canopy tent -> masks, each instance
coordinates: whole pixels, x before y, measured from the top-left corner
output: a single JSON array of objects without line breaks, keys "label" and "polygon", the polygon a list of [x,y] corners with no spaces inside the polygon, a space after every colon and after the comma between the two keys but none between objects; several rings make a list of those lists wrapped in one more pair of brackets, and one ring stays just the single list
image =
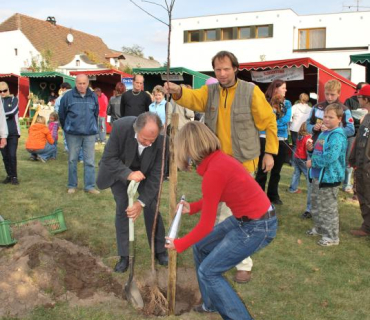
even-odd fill
[{"label": "canopy tent", "polygon": [[30,79],[30,91],[41,100],[44,100],[44,103],[47,104],[51,92],[54,92],[57,96],[60,86],[64,82],[69,82],[73,88],[75,82],[75,78],[58,72],[53,71],[51,72],[22,72],[21,75]]},{"label": "canopy tent", "polygon": [[[92,88],[100,88],[104,94],[108,97],[108,101],[113,94],[113,90],[118,82],[124,82],[123,79],[132,78],[134,76],[115,69],[103,69],[101,70],[71,71],[70,74],[76,76],[80,74],[84,74],[88,76]],[[108,134],[111,130],[111,127],[109,123],[107,123],[107,130]]]},{"label": "canopy tent", "polygon": [[9,88],[10,93],[18,97],[19,103],[19,117],[23,117],[27,105],[30,88],[29,82],[28,78],[20,76],[15,74],[10,73],[8,74],[0,74],[0,81],[3,81],[7,83]]},{"label": "canopy tent", "polygon": [[366,53],[364,54],[350,55],[350,63],[354,63],[365,67],[366,69],[366,82],[369,83],[370,83],[370,53]]},{"label": "canopy tent", "polygon": [[[356,85],[352,82],[330,69],[310,58],[300,58],[298,59],[292,59],[268,61],[245,63],[241,63],[239,67],[238,77],[247,81],[252,81],[251,71],[280,70],[287,68],[298,68],[303,67],[303,71],[304,75],[302,80],[295,80],[291,81],[287,80],[287,99],[291,100],[293,103],[298,99],[300,94],[304,92],[308,94],[313,93],[317,93],[317,100],[321,101],[325,99],[324,90],[324,86],[326,82],[332,79],[335,79],[341,82],[342,87],[340,99],[343,103],[348,97],[353,96]],[[263,92],[267,89],[269,83],[261,83],[257,83]],[[314,103],[317,101],[311,101]]]},{"label": "canopy tent", "polygon": [[[191,85],[195,89],[199,88],[204,85],[206,81],[210,76],[186,68],[180,67],[170,68],[170,76],[169,80],[174,82]],[[145,76],[145,80],[144,84],[145,90],[152,91],[155,85],[162,85],[166,81],[165,76],[167,72],[167,67],[162,67],[160,68],[134,68],[133,71],[134,74],[142,74]]]}]

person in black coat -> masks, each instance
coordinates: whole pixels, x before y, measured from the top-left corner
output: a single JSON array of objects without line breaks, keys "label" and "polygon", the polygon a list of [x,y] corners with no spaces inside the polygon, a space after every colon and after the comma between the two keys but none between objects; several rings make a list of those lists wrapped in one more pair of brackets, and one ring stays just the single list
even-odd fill
[{"label": "person in black coat", "polygon": [[19,111],[18,106],[18,99],[10,93],[8,85],[6,82],[0,82],[0,95],[5,113],[8,131],[7,143],[5,147],[1,149],[4,164],[7,176],[3,181],[4,185],[10,183],[14,185],[19,185],[17,167],[17,154],[18,142],[20,135],[20,130],[18,118]]},{"label": "person in black coat", "polygon": [[[101,189],[111,188],[116,204],[116,233],[118,254],[121,258],[115,266],[115,271],[123,273],[128,269],[129,241],[129,231],[128,218],[137,219],[143,210],[148,240],[150,245],[158,192],[160,183],[163,143],[163,136],[159,134],[162,127],[161,119],[154,113],[146,112],[137,117],[126,117],[116,120],[113,124],[113,128],[99,164],[99,171],[96,185]],[[165,247],[165,231],[162,218],[159,213],[155,237],[155,255],[161,265],[168,265],[168,256]],[[140,182],[138,190],[139,196],[132,207],[128,208],[127,188],[131,179]]]}]

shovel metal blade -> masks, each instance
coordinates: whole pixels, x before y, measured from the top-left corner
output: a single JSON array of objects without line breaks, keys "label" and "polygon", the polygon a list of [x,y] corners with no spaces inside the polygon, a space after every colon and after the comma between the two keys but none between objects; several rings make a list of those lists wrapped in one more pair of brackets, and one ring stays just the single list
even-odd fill
[{"label": "shovel metal blade", "polygon": [[144,303],[142,297],[138,288],[134,280],[132,278],[130,282],[130,280],[126,283],[125,288],[126,297],[128,301],[132,304],[134,308],[139,309],[143,309],[144,305]]}]

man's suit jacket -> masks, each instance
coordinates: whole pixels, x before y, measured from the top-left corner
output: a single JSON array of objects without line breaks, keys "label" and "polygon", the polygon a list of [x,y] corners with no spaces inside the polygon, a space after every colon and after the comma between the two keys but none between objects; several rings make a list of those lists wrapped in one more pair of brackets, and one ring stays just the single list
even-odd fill
[{"label": "man's suit jacket", "polygon": [[[137,153],[138,145],[133,127],[136,117],[125,117],[119,119],[113,123],[113,128],[111,132],[110,137],[107,143],[101,160],[99,164],[99,171],[97,179],[97,186],[101,189],[105,189],[110,187],[118,181],[123,183],[127,183],[127,178],[132,171],[130,167]],[[147,177],[140,184],[138,189],[139,195],[139,200],[148,206],[157,197],[158,193],[162,160],[163,140],[163,136],[161,134],[150,147],[145,148],[141,157],[141,172]]]}]

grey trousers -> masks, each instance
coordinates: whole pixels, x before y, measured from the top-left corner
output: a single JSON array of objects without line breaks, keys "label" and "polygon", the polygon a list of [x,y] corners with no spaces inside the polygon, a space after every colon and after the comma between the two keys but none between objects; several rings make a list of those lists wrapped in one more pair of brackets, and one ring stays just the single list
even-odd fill
[{"label": "grey trousers", "polygon": [[319,234],[322,235],[322,240],[339,240],[339,222],[338,205],[337,200],[339,187],[333,187],[319,188],[319,181],[316,179],[312,179],[311,206],[311,212],[314,224],[314,227]]}]

